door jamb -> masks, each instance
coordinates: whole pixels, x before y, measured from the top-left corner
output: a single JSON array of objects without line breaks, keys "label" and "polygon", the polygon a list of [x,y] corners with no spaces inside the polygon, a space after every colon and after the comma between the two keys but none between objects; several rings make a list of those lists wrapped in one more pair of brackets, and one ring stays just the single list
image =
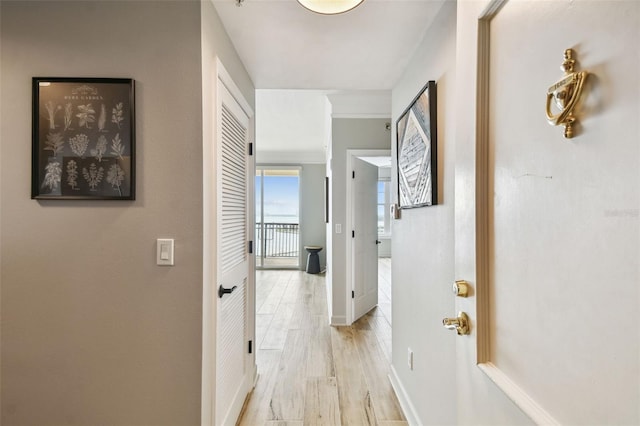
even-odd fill
[{"label": "door jamb", "polygon": [[354,160],[359,157],[389,157],[392,155],[391,150],[377,149],[348,149],[346,157],[346,210],[345,227],[344,231],[346,234],[346,258],[345,293],[346,319],[347,325],[351,325],[354,321],[354,309],[353,305],[354,301],[351,296],[354,288],[352,263],[353,259],[352,251],[353,247],[352,239],[348,235],[353,228],[353,210],[352,206],[353,194],[353,184],[352,173]]}]

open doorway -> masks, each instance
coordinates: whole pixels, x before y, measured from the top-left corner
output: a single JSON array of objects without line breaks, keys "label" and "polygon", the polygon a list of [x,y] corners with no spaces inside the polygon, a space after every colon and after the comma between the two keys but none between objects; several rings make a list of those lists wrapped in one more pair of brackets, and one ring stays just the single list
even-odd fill
[{"label": "open doorway", "polygon": [[268,268],[281,269],[299,269],[300,231],[300,167],[287,167],[257,166],[256,171],[256,252],[256,267],[260,269]]},{"label": "open doorway", "polygon": [[347,263],[347,276],[350,281],[347,287],[352,302],[348,308],[348,317],[352,323],[370,312],[382,316],[388,324],[389,334],[391,330],[391,222],[390,214],[391,188],[391,158],[389,150],[349,150],[347,157],[347,169],[350,176],[347,187],[348,199],[352,200],[347,207],[348,229],[352,229],[352,238],[347,240],[350,259]]},{"label": "open doorway", "polygon": [[391,243],[391,176],[391,157],[377,157],[376,162],[378,165],[378,200],[377,218],[378,222],[378,306],[381,314],[391,329],[391,287],[392,283],[391,278],[391,264],[392,260]]}]

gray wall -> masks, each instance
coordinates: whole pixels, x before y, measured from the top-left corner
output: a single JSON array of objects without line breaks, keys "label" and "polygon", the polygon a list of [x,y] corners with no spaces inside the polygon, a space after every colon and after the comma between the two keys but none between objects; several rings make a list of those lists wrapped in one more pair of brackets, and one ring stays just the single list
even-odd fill
[{"label": "gray wall", "polygon": [[[438,180],[438,206],[402,210],[402,219],[392,221],[392,284],[393,333],[392,364],[420,419],[422,424],[444,424],[455,418],[455,390],[455,358],[441,355],[455,354],[455,340],[441,325],[442,317],[454,312],[454,298],[450,290],[454,277],[454,153],[453,135],[455,113],[454,104],[455,94],[454,86],[456,55],[456,2],[446,2],[426,34],[404,74],[394,88],[392,94],[392,110],[394,123],[429,79],[437,81]],[[407,347],[414,351],[414,369],[410,371],[407,365]],[[392,187],[396,188],[397,175],[395,168],[392,172]],[[450,305],[442,305],[441,300],[450,300]],[[397,202],[397,194],[394,190],[393,202]],[[395,126],[393,126],[393,140],[395,140]]]},{"label": "gray wall", "polygon": [[[215,73],[215,60],[217,56],[223,64],[235,83],[241,91],[245,99],[255,112],[255,88],[248,74],[223,26],[212,2],[207,0],[201,2],[202,79],[203,83],[202,93],[203,99],[205,137],[208,130],[213,129],[209,122],[214,111],[211,83],[214,83]],[[176,0],[180,2],[185,0]]]},{"label": "gray wall", "polygon": [[[201,6],[199,2],[21,2],[1,1],[1,27],[1,209],[0,213],[2,306],[1,410],[3,424],[41,425],[134,424],[173,425],[200,425],[202,333],[202,110],[202,73],[208,71],[201,58]],[[69,76],[130,77],[136,79],[137,125],[137,200],[125,202],[101,201],[30,201],[31,76]],[[213,41],[223,31],[211,5],[210,10],[211,25],[218,26],[208,37],[213,49],[227,54],[231,73],[242,69],[226,37]],[[155,266],[155,239],[168,236],[176,239],[176,267]],[[240,83],[250,82],[245,72]]]},{"label": "gray wall", "polygon": [[[346,320],[346,237],[350,235],[350,230],[345,229],[346,225],[346,175],[346,154],[348,149],[390,149],[390,132],[384,128],[389,119],[354,119],[343,118],[332,120],[331,178],[332,194],[331,206],[332,242],[331,261],[332,305],[331,320],[333,324],[344,324]],[[342,224],[342,233],[335,234],[335,224]]]},{"label": "gray wall", "polygon": [[307,253],[304,249],[304,245],[316,245],[325,247],[319,254],[321,269],[324,269],[326,262],[326,229],[324,209],[324,193],[326,166],[325,164],[302,164],[300,185],[301,189],[300,194],[301,207],[300,214],[301,243],[300,262],[300,270],[306,269]]}]

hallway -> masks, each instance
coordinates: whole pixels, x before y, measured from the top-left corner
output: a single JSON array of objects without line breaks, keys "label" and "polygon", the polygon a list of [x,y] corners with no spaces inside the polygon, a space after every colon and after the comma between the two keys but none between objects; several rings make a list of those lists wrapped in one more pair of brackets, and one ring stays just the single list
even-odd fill
[{"label": "hallway", "polygon": [[379,267],[379,290],[380,306],[349,327],[329,327],[327,313],[325,279],[323,275],[310,275],[300,271],[257,271],[256,310],[256,340],[259,380],[245,407],[239,425],[407,425],[388,378],[391,349],[390,300],[390,259],[381,259]]}]

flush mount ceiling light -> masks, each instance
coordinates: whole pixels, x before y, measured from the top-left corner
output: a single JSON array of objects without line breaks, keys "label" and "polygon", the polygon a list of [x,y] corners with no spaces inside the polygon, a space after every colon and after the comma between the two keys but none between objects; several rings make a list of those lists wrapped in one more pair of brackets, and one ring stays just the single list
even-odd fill
[{"label": "flush mount ceiling light", "polygon": [[344,13],[349,11],[361,4],[365,0],[297,0],[299,4],[300,4],[307,9],[320,14],[324,14],[328,15]]}]

